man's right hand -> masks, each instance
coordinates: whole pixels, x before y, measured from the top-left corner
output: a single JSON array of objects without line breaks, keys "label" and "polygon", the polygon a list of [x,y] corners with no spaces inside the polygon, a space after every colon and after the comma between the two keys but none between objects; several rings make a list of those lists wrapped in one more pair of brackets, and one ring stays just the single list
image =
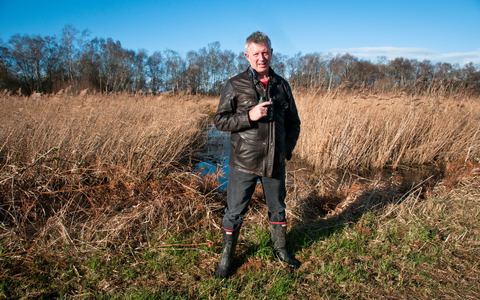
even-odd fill
[{"label": "man's right hand", "polygon": [[268,108],[265,106],[273,104],[271,103],[273,102],[267,101],[264,102],[259,104],[252,108],[249,112],[249,117],[251,121],[257,121],[262,118],[266,116],[267,116]]}]

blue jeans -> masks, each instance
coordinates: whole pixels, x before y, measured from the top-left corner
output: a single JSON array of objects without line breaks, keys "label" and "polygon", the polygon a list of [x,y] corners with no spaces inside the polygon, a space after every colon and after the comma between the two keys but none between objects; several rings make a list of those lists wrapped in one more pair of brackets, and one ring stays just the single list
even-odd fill
[{"label": "blue jeans", "polygon": [[285,179],[285,168],[282,168],[273,174],[273,177],[264,177],[246,173],[236,170],[233,168],[229,168],[229,175],[227,193],[227,206],[222,224],[223,228],[227,231],[232,231],[239,230],[243,222],[243,217],[248,210],[248,206],[255,189],[257,181],[260,180],[262,184],[268,210],[269,221],[273,224],[286,224],[285,209],[286,208],[285,201],[286,194]]}]

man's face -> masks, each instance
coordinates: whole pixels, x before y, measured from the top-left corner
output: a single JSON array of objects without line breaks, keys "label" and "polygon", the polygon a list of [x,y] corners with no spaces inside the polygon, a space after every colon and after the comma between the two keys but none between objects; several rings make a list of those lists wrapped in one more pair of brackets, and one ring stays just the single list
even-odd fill
[{"label": "man's face", "polygon": [[269,48],[267,43],[258,44],[254,43],[250,43],[248,47],[248,51],[245,55],[250,64],[255,71],[260,74],[264,75],[268,75],[268,71],[269,69],[273,51],[274,50]]}]

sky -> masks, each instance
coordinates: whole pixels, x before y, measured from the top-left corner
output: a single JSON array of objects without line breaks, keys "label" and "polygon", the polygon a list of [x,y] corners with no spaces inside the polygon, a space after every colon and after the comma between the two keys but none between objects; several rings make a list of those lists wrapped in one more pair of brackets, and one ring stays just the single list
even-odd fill
[{"label": "sky", "polygon": [[87,28],[90,32],[89,40],[95,37],[121,41],[123,48],[135,50],[145,49],[150,53],[171,49],[184,55],[191,50],[196,51],[218,40],[222,50],[231,50],[239,54],[247,36],[258,30],[270,36],[274,52],[291,57],[299,53],[349,53],[361,59],[375,61],[380,56],[386,56],[389,60],[397,57],[414,58],[423,61],[457,63],[463,67],[468,61],[480,66],[480,0],[437,0],[369,1],[347,0],[326,1],[300,0],[253,1],[249,0],[223,1],[192,1],[188,0],[166,1],[139,0],[133,1],[69,0],[27,1],[0,0],[0,37],[5,44],[15,34],[25,35],[60,36],[62,28],[69,24],[81,32]]}]

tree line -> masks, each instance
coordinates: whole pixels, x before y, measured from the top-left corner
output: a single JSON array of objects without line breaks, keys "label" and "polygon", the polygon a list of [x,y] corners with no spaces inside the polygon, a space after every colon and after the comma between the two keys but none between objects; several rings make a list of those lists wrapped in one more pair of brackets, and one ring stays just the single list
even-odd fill
[{"label": "tree line", "polygon": [[[20,90],[22,94],[41,93],[54,93],[67,87],[74,91],[88,89],[100,92],[116,92],[121,91],[159,93],[169,91],[184,91],[194,94],[219,94],[226,79],[246,69],[249,65],[242,52],[236,53],[230,50],[221,50],[220,42],[214,42],[196,51],[189,51],[184,56],[173,50],[155,51],[150,56],[144,48],[136,51],[123,48],[120,42],[109,38],[89,38],[90,34],[89,30],[79,31],[71,25],[66,25],[58,36],[33,36],[16,34],[6,42],[0,39],[0,89]],[[366,89],[378,91],[389,91],[402,90],[417,94],[428,93],[457,93],[461,92],[480,93],[480,66],[470,63],[463,66],[447,63],[433,63],[427,60],[421,61],[401,57],[389,60],[385,57],[378,57],[376,62],[360,59],[349,54],[313,53],[303,55],[299,52],[292,57],[274,52],[272,67],[276,72],[289,80],[292,88],[321,89],[327,91],[342,89]]]}]

